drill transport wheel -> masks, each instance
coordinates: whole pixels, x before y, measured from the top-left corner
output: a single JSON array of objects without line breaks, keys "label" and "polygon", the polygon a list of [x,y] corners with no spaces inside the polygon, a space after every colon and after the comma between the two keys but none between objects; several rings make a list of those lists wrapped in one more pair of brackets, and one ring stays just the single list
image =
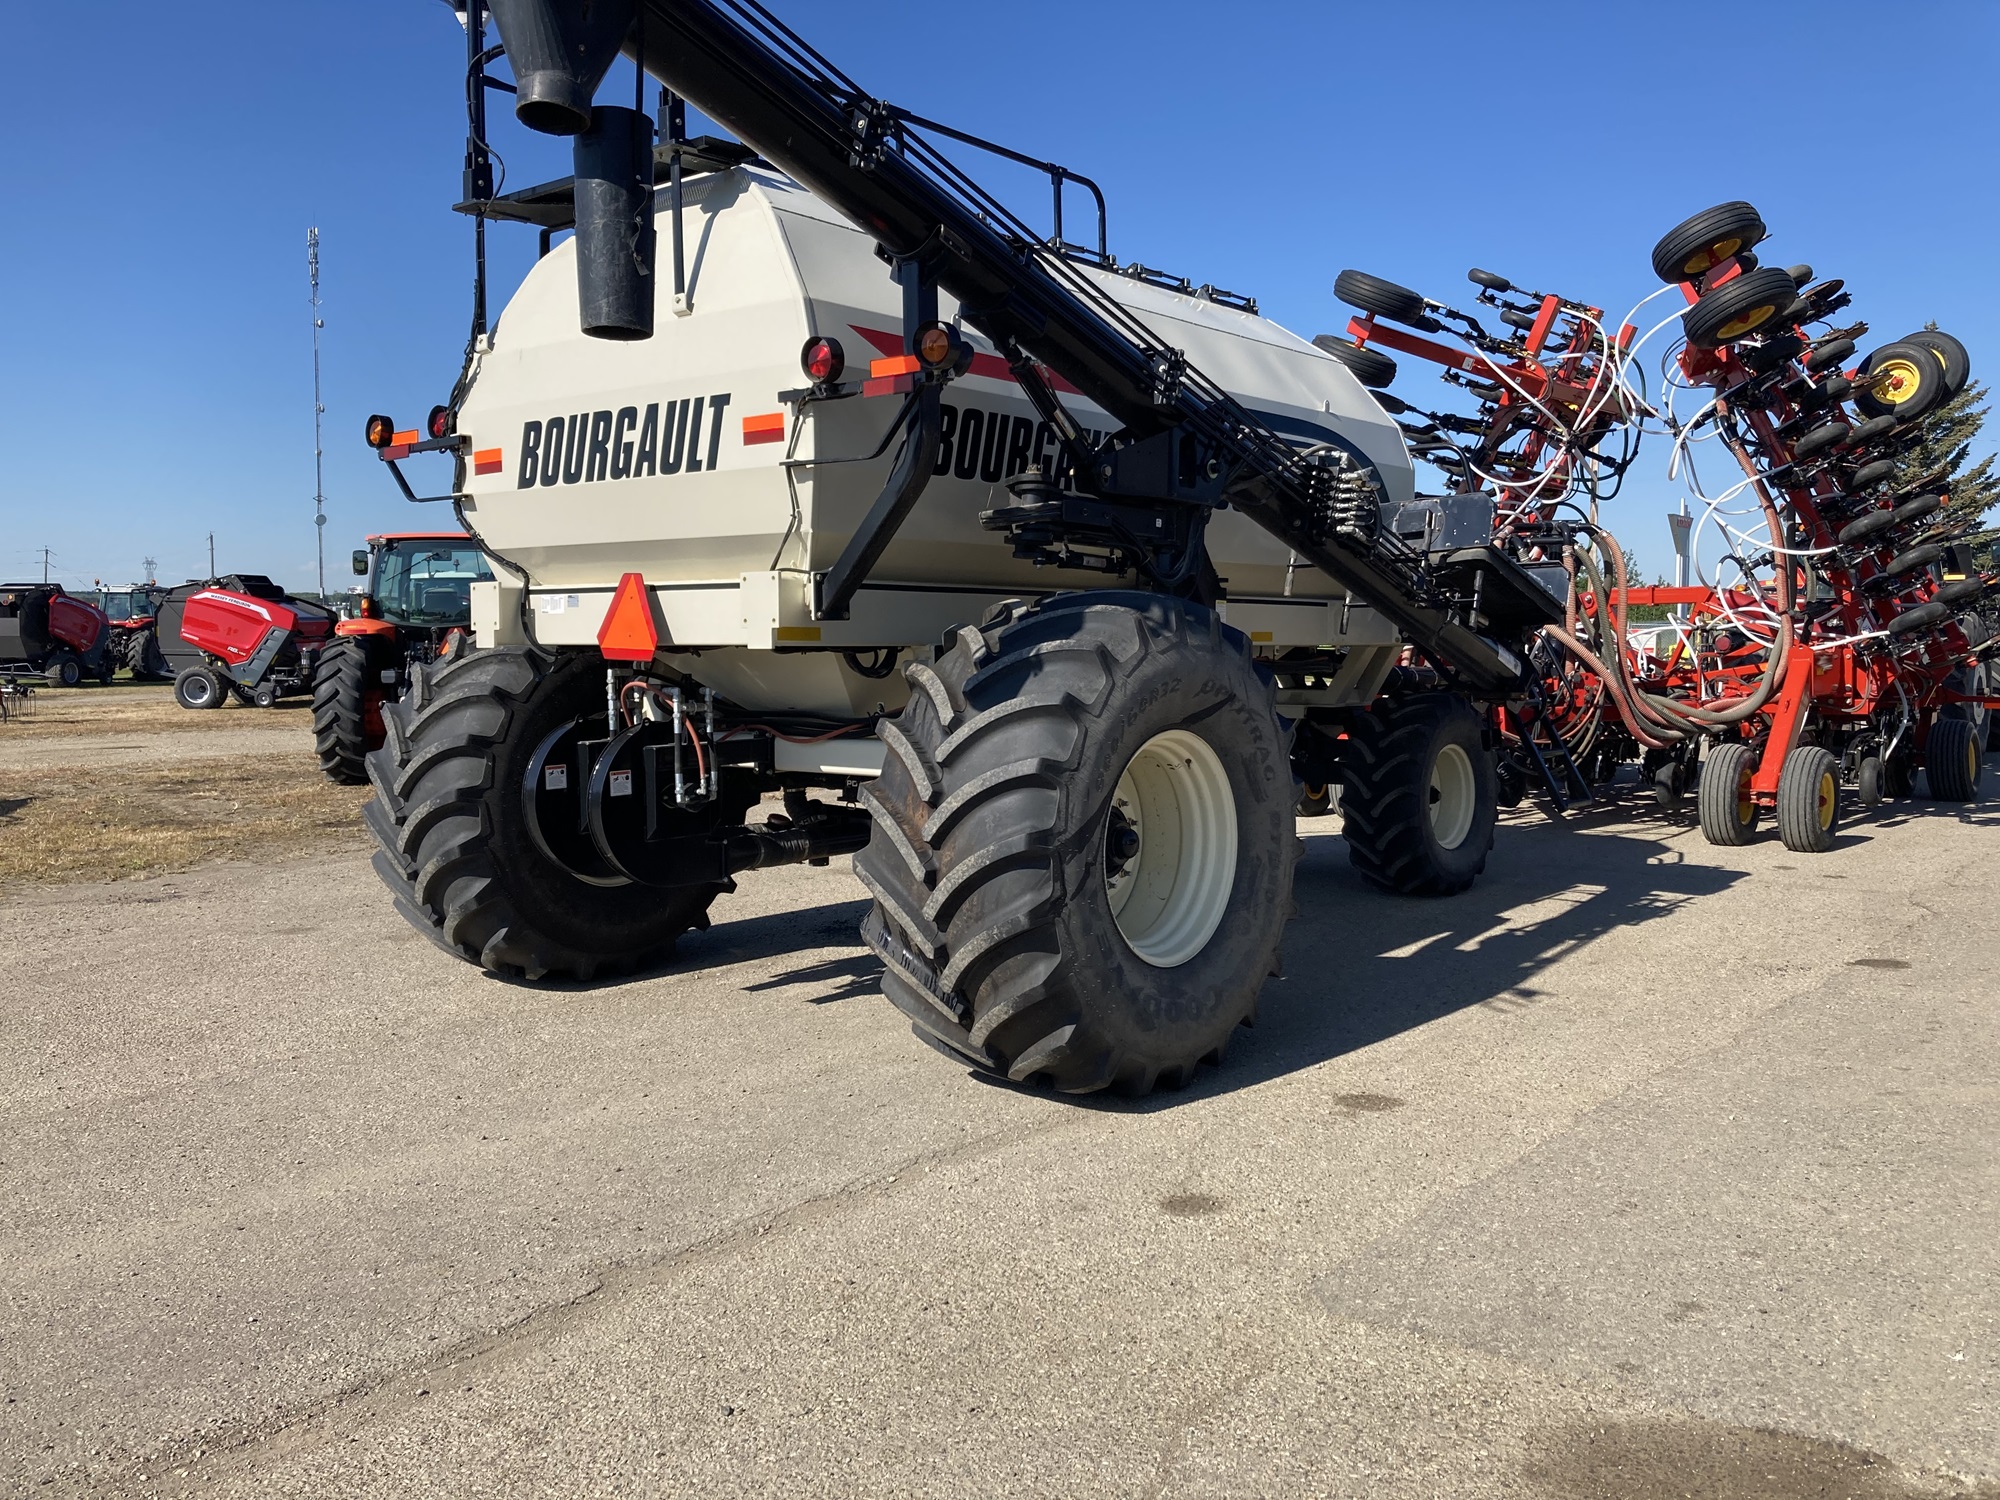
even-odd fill
[{"label": "drill transport wheel", "polygon": [[508,978],[588,980],[647,967],[670,956],[681,933],[708,927],[707,909],[726,883],[663,887],[581,877],[545,853],[530,824],[529,766],[539,746],[564,724],[604,710],[604,664],[593,655],[572,651],[555,660],[528,648],[505,647],[474,652],[414,670],[409,693],[384,709],[385,740],[366,760],[376,794],[363,815],[379,845],[373,862],[406,919],[444,950]]},{"label": "drill transport wheel", "polygon": [[342,635],[321,653],[316,667],[313,686],[313,724],[316,750],[323,775],[337,784],[361,785],[367,783],[366,755],[381,745],[383,737],[381,714],[383,697],[366,639]]},{"label": "drill transport wheel", "polygon": [[1497,819],[1497,780],[1492,754],[1485,746],[1481,718],[1466,700],[1449,693],[1425,692],[1384,700],[1350,720],[1348,753],[1343,760],[1341,804],[1351,863],[1372,883],[1403,894],[1448,895],[1467,889],[1485,866]]},{"label": "drill transport wheel", "polygon": [[1419,325],[1426,319],[1425,299],[1418,293],[1396,283],[1348,268],[1337,275],[1334,291],[1339,300],[1368,314],[1404,324]]},{"label": "drill transport wheel", "polygon": [[1933,349],[1908,341],[1896,341],[1871,352],[1860,366],[1865,379],[1858,381],[1853,403],[1866,417],[1892,416],[1902,423],[1912,421],[1931,412],[1946,399],[1947,378],[1943,361]]},{"label": "drill transport wheel", "polygon": [[931,657],[904,669],[913,691],[904,713],[879,729],[888,750],[882,777],[861,794],[874,819],[873,837],[853,866],[875,900],[862,937],[885,963],[884,991],[933,1047],[1011,1079],[1078,1093],[1109,1089],[1135,1094],[1186,1083],[1199,1063],[1219,1060],[1237,1026],[1250,1022],[1292,908],[1297,788],[1273,685],[1254,667],[1246,638],[1205,607],[1161,596],[1104,591],[1058,596],[984,627],[960,627]]},{"label": "drill transport wheel", "polygon": [[1708,844],[1732,848],[1750,843],[1754,835],[1761,811],[1749,787],[1756,768],[1756,757],[1750,745],[1732,740],[1710,747],[1702,759],[1697,795],[1700,826]]},{"label": "drill transport wheel", "polygon": [[1796,297],[1789,276],[1779,268],[1759,268],[1738,276],[1705,293],[1683,314],[1683,327],[1690,345],[1700,348],[1716,348],[1773,327]]},{"label": "drill transport wheel", "polygon": [[1763,241],[1767,229],[1756,209],[1747,202],[1731,201],[1706,209],[1677,225],[1658,241],[1652,253],[1652,266],[1662,281],[1671,284],[1695,280],[1716,265]]},{"label": "drill transport wheel", "polygon": [[1983,748],[1970,720],[1960,718],[1942,718],[1933,723],[1924,745],[1924,770],[1930,800],[1972,804],[1978,798],[1983,767]]},{"label": "drill transport wheel", "polygon": [[1796,746],[1784,760],[1777,796],[1777,820],[1780,837],[1787,849],[1797,853],[1822,853],[1833,849],[1839,817],[1840,762],[1829,750],[1817,745]]}]

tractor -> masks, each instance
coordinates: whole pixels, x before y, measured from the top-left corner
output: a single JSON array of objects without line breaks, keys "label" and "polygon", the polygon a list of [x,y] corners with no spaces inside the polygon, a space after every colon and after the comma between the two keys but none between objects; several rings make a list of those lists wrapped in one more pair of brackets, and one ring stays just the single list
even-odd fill
[{"label": "tractor", "polygon": [[320,656],[313,684],[315,744],[322,772],[335,783],[360,784],[366,782],[365,755],[382,744],[382,705],[402,697],[414,665],[435,660],[455,632],[462,636],[469,627],[471,586],[494,578],[486,559],[465,532],[379,534],[351,554],[354,573],[364,579],[357,615],[336,622],[333,641]]},{"label": "tractor", "polygon": [[173,677],[159,643],[156,628],[158,610],[169,590],[156,584],[132,585],[119,588],[97,588],[82,595],[105,612],[110,626],[109,655],[117,666],[128,670],[135,681],[163,681]]}]

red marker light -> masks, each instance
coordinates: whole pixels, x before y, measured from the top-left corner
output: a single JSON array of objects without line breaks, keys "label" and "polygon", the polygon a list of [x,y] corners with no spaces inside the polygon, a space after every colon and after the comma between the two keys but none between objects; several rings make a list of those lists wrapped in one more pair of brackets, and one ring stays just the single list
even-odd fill
[{"label": "red marker light", "polygon": [[434,440],[440,440],[450,436],[452,427],[452,413],[449,407],[443,405],[433,406],[426,423],[426,429],[430,438]]},{"label": "red marker light", "polygon": [[817,384],[829,384],[838,380],[845,369],[844,351],[838,339],[818,337],[807,341],[802,352],[801,363],[804,373]]}]

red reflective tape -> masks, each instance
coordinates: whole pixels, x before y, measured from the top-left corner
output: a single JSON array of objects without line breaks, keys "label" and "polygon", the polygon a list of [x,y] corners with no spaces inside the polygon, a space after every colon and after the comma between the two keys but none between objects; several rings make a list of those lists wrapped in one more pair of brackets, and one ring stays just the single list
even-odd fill
[{"label": "red reflective tape", "polygon": [[785,415],[781,412],[743,417],[742,422],[742,437],[745,445],[783,441],[785,434]]},{"label": "red reflective tape", "polygon": [[382,460],[396,460],[409,456],[411,444],[400,443],[378,450]]},{"label": "red reflective tape", "polygon": [[473,455],[473,465],[475,474],[481,475],[499,472],[503,469],[503,450],[499,448],[475,451]]},{"label": "red reflective tape", "polygon": [[864,381],[862,393],[864,397],[906,393],[914,387],[914,377],[909,375],[887,377]]}]

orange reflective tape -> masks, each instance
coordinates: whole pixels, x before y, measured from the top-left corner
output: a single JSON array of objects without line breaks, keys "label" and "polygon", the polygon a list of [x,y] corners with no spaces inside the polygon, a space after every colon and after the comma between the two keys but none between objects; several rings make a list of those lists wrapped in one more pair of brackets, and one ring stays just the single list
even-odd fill
[{"label": "orange reflective tape", "polygon": [[913,354],[902,354],[871,360],[869,375],[876,379],[915,374],[921,369],[920,360]]},{"label": "orange reflective tape", "polygon": [[392,437],[392,445],[399,446],[410,446],[422,441],[423,435],[419,430],[413,429],[412,430],[395,432]]},{"label": "orange reflective tape", "polygon": [[481,475],[498,472],[503,468],[503,450],[499,448],[475,451],[473,455],[474,472]]},{"label": "orange reflective tape", "polygon": [[785,413],[778,412],[744,417],[742,421],[743,442],[747,445],[782,441],[785,435]]},{"label": "orange reflective tape", "polygon": [[622,576],[597,636],[601,652],[607,659],[632,662],[650,662],[658,649],[659,633],[654,616],[655,604],[641,574],[629,571]]}]

